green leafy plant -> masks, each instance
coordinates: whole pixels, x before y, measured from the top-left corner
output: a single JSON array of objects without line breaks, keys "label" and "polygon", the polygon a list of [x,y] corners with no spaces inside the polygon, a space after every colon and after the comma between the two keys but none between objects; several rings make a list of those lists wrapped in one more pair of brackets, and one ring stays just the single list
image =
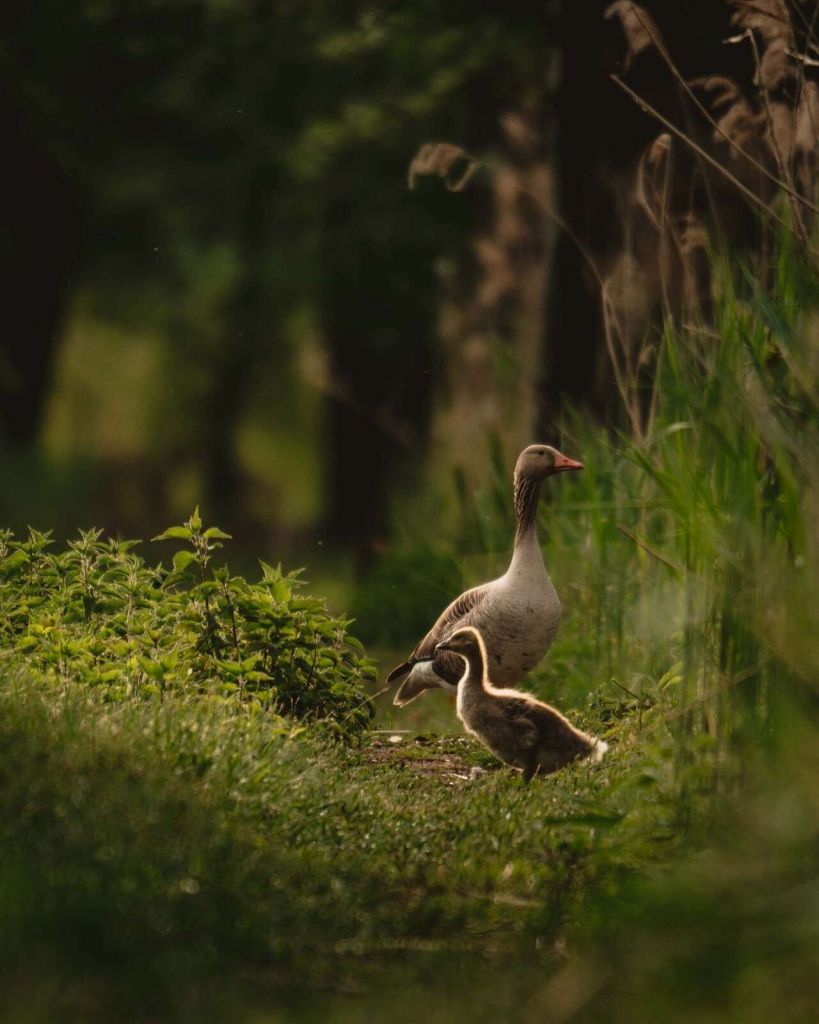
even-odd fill
[{"label": "green leafy plant", "polygon": [[184,524],[168,528],[154,540],[183,542],[168,565],[151,566],[133,551],[138,542],[104,538],[100,530],[83,531],[62,551],[54,552],[51,534],[30,529],[27,538],[17,540],[8,530],[0,534],[0,661],[12,666],[21,661],[53,687],[79,681],[99,689],[103,700],[158,699],[172,691],[175,697],[237,702],[253,713],[264,711],[304,721],[320,721],[339,735],[353,735],[367,726],[373,713],[364,686],[376,674],[359,641],[348,633],[349,620],[331,617],[320,600],[302,593],[300,574],[262,563],[262,578],[255,583],[231,574],[227,566],[213,567],[212,558],[230,536],[216,527],[205,528],[197,509]]}]

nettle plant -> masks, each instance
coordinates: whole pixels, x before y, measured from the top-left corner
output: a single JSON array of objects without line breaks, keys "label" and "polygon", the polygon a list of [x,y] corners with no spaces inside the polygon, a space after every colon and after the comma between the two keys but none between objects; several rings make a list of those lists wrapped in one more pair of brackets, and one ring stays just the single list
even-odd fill
[{"label": "nettle plant", "polygon": [[22,664],[54,685],[80,682],[98,689],[105,700],[180,698],[238,702],[252,712],[266,711],[301,720],[320,721],[336,733],[352,736],[369,725],[373,709],[363,684],[375,679],[375,669],[358,640],[347,632],[350,621],[330,616],[321,600],[301,593],[300,571],[287,573],[261,562],[262,579],[252,583],[210,563],[229,535],[216,527],[204,528],[198,510],[182,525],[170,527],[153,540],[183,542],[169,565],[150,566],[132,550],[141,542],[106,539],[98,529],[83,531],[62,551],[54,552],[51,533],[30,529],[26,540],[17,540],[10,531],[0,531],[0,664]]}]

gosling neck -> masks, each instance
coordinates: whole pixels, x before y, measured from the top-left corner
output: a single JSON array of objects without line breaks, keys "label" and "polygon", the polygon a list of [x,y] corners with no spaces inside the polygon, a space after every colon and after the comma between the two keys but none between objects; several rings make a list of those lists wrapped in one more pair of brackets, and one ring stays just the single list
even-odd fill
[{"label": "gosling neck", "polygon": [[542,479],[519,475],[515,477],[514,492],[514,505],[516,521],[515,542],[515,548],[524,541],[536,537],[536,518],[542,483]]},{"label": "gosling neck", "polygon": [[482,652],[479,650],[465,652],[461,655],[466,661],[467,670],[462,682],[463,686],[468,687],[472,689],[483,690],[486,673],[486,664]]}]

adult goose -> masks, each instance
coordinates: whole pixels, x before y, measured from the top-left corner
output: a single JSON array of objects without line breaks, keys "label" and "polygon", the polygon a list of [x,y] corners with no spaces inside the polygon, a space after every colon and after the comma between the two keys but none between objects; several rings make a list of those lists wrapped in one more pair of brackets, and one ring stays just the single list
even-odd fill
[{"label": "adult goose", "polygon": [[600,760],[608,748],[606,743],[574,727],[560,712],[530,695],[514,689],[496,687],[489,679],[486,660],[486,650],[479,630],[466,626],[456,631],[438,645],[438,651],[456,654],[466,666],[457,689],[457,714],[467,731],[474,735],[503,763],[522,771],[524,782],[528,782],[536,773],[548,774],[577,760],[589,757],[596,761]]},{"label": "adult goose", "polygon": [[424,690],[437,687],[454,691],[463,672],[461,658],[437,645],[458,628],[473,626],[479,629],[486,645],[493,679],[503,686],[514,685],[542,659],[552,642],[560,622],[561,604],[544,564],[536,533],[536,513],[543,480],[554,474],[583,468],[582,463],[572,460],[548,445],[536,444],[528,447],[518,456],[514,476],[514,502],[516,525],[513,554],[507,571],[497,579],[466,591],[448,606],[408,659],[389,673],[388,682],[402,680],[393,702],[401,707],[420,695]]}]

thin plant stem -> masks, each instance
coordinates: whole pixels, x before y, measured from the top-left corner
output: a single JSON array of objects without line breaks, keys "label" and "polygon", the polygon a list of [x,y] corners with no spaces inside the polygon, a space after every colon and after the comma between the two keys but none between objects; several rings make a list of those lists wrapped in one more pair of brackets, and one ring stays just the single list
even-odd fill
[{"label": "thin plant stem", "polygon": [[[789,232],[793,234],[793,227],[770,207],[765,201],[744,184],[722,164],[709,154],[688,135],[653,107],[617,75],[613,74],[611,78],[644,112],[662,124],[730,182],[757,207]],[[813,256],[819,256],[819,252],[806,241],[806,246]]]},{"label": "thin plant stem", "polygon": [[[640,15],[638,7],[631,7],[632,12],[640,23],[676,80],[709,123],[730,146],[743,157],[757,170],[774,184],[781,188],[793,198],[807,207],[813,212],[819,214],[819,208],[794,188],[788,181],[776,176],[726,132],[696,95],[677,67],[663,42],[652,31],[650,26]],[[757,68],[759,63],[754,42],[754,48],[757,59]],[[775,145],[775,140],[772,135],[772,141]]]}]

